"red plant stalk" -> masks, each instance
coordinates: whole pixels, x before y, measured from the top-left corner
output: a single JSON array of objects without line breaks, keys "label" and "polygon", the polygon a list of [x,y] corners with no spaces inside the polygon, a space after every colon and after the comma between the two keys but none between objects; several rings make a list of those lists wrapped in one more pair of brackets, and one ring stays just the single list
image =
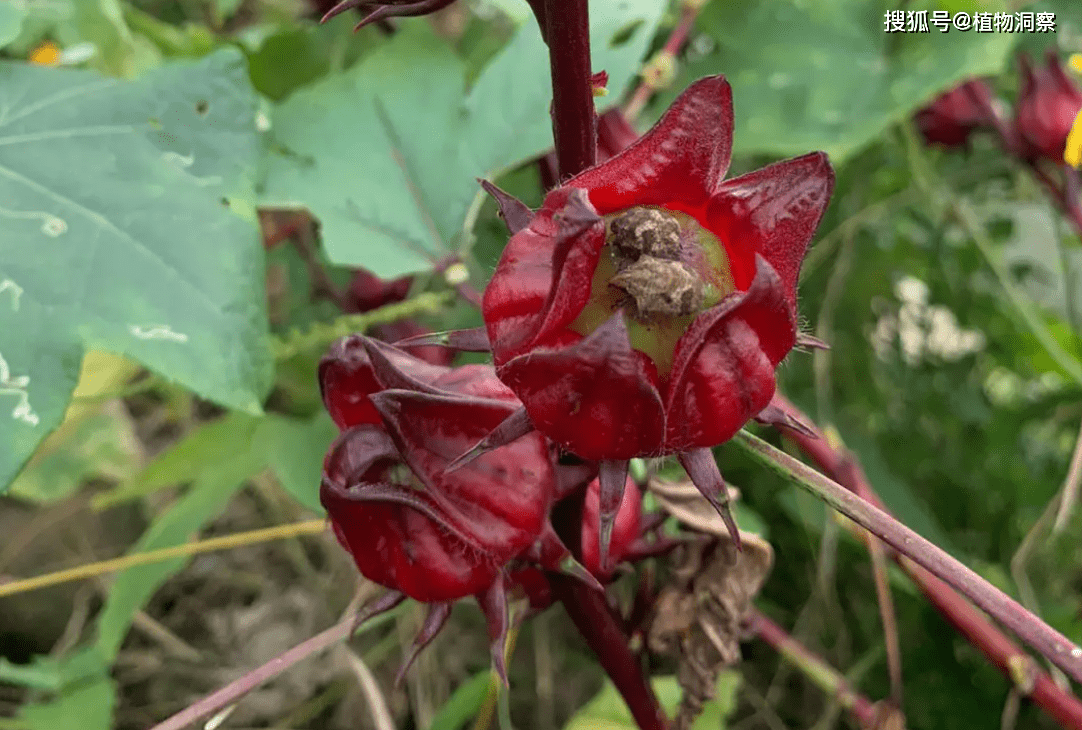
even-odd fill
[{"label": "red plant stalk", "polygon": [[559,574],[547,573],[552,592],[558,598],[586,642],[596,654],[602,666],[628,706],[635,721],[641,730],[667,730],[669,723],[649,683],[645,681],[639,662],[629,648],[628,638],[624,633],[610,609],[603,594],[587,586],[581,581]]},{"label": "red plant stalk", "polygon": [[[553,93],[552,117],[555,145],[560,178],[568,178],[596,164],[597,152],[590,55],[588,0],[534,0],[531,4],[545,8],[538,16],[549,48]],[[558,598],[631,710],[633,718],[642,730],[667,730],[669,722],[639,664],[630,650],[628,640],[613,616],[603,596],[590,589],[584,590],[572,580],[567,580],[561,575],[548,573],[553,593]]]},{"label": "red plant stalk", "polygon": [[[943,616],[950,623],[975,646],[1025,695],[1065,727],[1075,730],[1082,730],[1082,702],[1073,694],[1057,685],[1048,673],[1042,670],[1031,657],[976,608],[943,581],[906,557],[891,550],[892,556]],[[866,501],[886,511],[882,503],[870,485],[854,456],[835,447],[810,419],[779,393],[773,403],[790,416],[809,426],[812,436],[787,428],[785,433],[823,472]]]},{"label": "red plant stalk", "polygon": [[803,674],[825,692],[832,695],[853,717],[861,727],[870,730],[877,728],[878,712],[875,704],[855,690],[841,674],[766,616],[753,607],[750,616],[750,627],[758,637],[775,650],[788,662],[801,670]]},{"label": "red plant stalk", "polygon": [[545,36],[549,45],[553,95],[553,130],[560,178],[564,179],[596,164],[596,136],[593,92],[590,82],[591,75],[588,0],[545,0]]}]

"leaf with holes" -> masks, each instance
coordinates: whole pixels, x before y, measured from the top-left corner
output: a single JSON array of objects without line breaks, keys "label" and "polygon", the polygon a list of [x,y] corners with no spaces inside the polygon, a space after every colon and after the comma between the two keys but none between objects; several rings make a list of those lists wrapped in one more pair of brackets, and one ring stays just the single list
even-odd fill
[{"label": "leaf with holes", "polygon": [[[351,69],[300,90],[274,109],[270,151],[263,177],[263,200],[267,205],[306,207],[319,218],[328,256],[335,264],[367,267],[385,279],[432,268],[432,263],[452,253],[464,253],[468,212],[479,191],[476,179],[516,165],[551,146],[550,85],[537,69],[547,67],[547,50],[534,23],[525,23],[469,90],[465,89],[465,66],[452,49],[421,22],[404,22],[395,37]],[[615,99],[635,74],[663,7],[652,0],[599,0],[591,5],[595,68],[608,70],[610,97]]]},{"label": "leaf with holes", "polygon": [[254,223],[229,209],[251,209],[251,176],[257,154],[256,103],[239,52],[223,51],[199,61],[170,64],[131,82],[104,78],[93,72],[0,63],[0,286],[0,489],[7,485],[43,437],[60,423],[77,377],[84,347],[122,353],[199,394],[227,406],[257,413],[272,376],[266,320],[262,250]]}]

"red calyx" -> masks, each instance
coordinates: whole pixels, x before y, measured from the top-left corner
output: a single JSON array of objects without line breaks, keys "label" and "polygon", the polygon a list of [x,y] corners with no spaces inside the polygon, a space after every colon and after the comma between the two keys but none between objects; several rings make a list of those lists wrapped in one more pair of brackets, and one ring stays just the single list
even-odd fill
[{"label": "red calyx", "polygon": [[1025,54],[1019,58],[1022,77],[1022,87],[1017,101],[1014,122],[1015,130],[1023,148],[1023,154],[1031,159],[1044,158],[1058,164],[1062,163],[1068,136],[1082,108],[1082,92],[1060,64],[1055,51],[1048,51],[1045,66],[1034,68]]},{"label": "red calyx", "polygon": [[[722,443],[768,404],[775,388],[774,369],[797,341],[796,284],[802,258],[831,194],[834,174],[824,154],[816,152],[725,181],[731,148],[732,123],[731,90],[722,76],[700,80],[681,95],[654,128],[622,152],[551,191],[528,225],[512,237],[483,296],[483,313],[499,377],[517,393],[535,426],[563,447],[587,459],[620,459],[677,452]],[[615,259],[611,220],[633,209],[652,210],[677,223],[680,233],[662,265],[714,292],[713,302],[666,317],[664,300],[656,315],[629,316],[631,285],[614,286],[615,272],[639,262]]]},{"label": "red calyx", "polygon": [[[991,100],[991,92],[982,80],[970,80],[939,96],[928,105],[917,111],[915,119],[919,130],[928,144],[937,144],[947,147],[957,147],[966,145],[971,134],[979,128],[990,126],[992,122],[988,117],[986,111]],[[982,104],[981,99],[987,100]]]}]

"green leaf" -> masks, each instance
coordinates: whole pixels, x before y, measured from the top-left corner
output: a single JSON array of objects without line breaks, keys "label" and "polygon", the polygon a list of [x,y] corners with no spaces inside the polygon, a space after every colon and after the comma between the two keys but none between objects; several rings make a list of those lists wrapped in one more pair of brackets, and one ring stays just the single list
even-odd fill
[{"label": "green leaf", "polygon": [[116,703],[116,685],[106,674],[94,680],[74,685],[64,689],[58,697],[47,703],[29,704],[22,708],[22,718],[31,730],[109,730],[112,726],[113,709]]},{"label": "green leaf", "polygon": [[0,682],[37,690],[54,691],[58,690],[62,683],[58,662],[55,658],[37,656],[34,661],[28,664],[15,664],[4,657],[0,657]]},{"label": "green leaf", "polygon": [[324,457],[331,442],[337,437],[338,430],[325,412],[312,419],[305,421],[274,416],[265,418],[260,425],[258,447],[283,488],[307,509],[320,514],[324,511],[319,501],[318,492]]},{"label": "green leaf", "polygon": [[175,63],[130,82],[105,79],[95,73],[0,63],[0,207],[0,358],[0,485],[6,485],[42,437],[58,424],[72,387],[84,345],[124,354],[206,398],[256,414],[273,375],[267,335],[262,252],[253,222],[240,219],[222,201],[232,195],[239,208],[251,194],[251,174],[258,148],[255,126],[256,102],[238,52],[224,51],[195,63]]},{"label": "green leaf", "polygon": [[458,730],[475,717],[487,697],[492,680],[492,673],[489,669],[474,674],[471,678],[460,684],[432,720],[429,730]]},{"label": "green leaf", "polygon": [[95,507],[99,509],[142,497],[164,487],[195,481],[201,474],[217,471],[236,461],[253,459],[252,446],[261,420],[236,412],[228,414],[219,420],[203,423],[170,448],[157,456],[133,479],[102,495],[95,502]]},{"label": "green leaf", "polygon": [[[1012,34],[951,31],[945,35],[933,26],[930,33],[886,34],[883,30],[883,13],[880,4],[854,0],[826,3],[771,0],[751,5],[727,2],[708,3],[699,18],[697,27],[714,38],[716,47],[685,67],[679,89],[703,75],[724,73],[732,85],[735,117],[734,154],[796,155],[819,149],[827,151],[835,165],[865,146],[886,128],[901,120],[942,91],[967,77],[1001,72],[1016,38]],[[665,94],[665,107],[677,93]]]},{"label": "green leaf", "polygon": [[[563,730],[632,730],[638,727],[619,693],[610,681],[606,681],[601,691],[572,717],[565,726]],[[742,679],[740,673],[733,671],[722,671],[718,678],[715,699],[705,703],[703,711],[692,726],[693,730],[725,730],[725,721],[736,708],[737,702],[736,694]],[[682,694],[676,676],[653,677],[651,684],[661,705],[670,716],[674,715],[681,701]]]},{"label": "green leaf", "polygon": [[[247,459],[242,459],[218,470],[204,474],[178,502],[154,521],[130,552],[137,553],[177,545],[185,542],[214,516],[218,514],[243,482],[259,470],[260,466]],[[114,658],[126,635],[133,616],[165,581],[183,567],[189,558],[176,558],[156,563],[131,568],[117,575],[99,619],[96,647],[105,657]]]},{"label": "green leaf", "polygon": [[27,14],[25,2],[16,0],[0,3],[0,48],[2,48],[13,40],[18,37],[21,31],[23,22]]},{"label": "green leaf", "polygon": [[110,676],[105,656],[95,647],[85,647],[59,660],[48,656],[37,656],[27,669],[38,671],[52,686],[40,688],[57,693],[47,701],[28,704],[21,708],[21,714],[28,727],[38,730],[107,730],[112,727],[112,715],[116,700],[116,687]]},{"label": "green leaf", "polygon": [[[263,199],[267,205],[307,207],[319,218],[328,257],[335,264],[367,267],[385,278],[428,269],[433,262],[451,253],[461,253],[468,241],[463,228],[469,208],[478,194],[477,177],[488,176],[519,163],[551,146],[547,52],[534,23],[526,23],[466,94],[464,65],[443,40],[422,24],[407,23],[394,38],[350,70],[298,91],[275,109],[271,149],[264,177]],[[595,67],[607,69],[614,98],[636,71],[660,12],[659,4],[645,0],[607,0],[594,6]],[[636,26],[627,41],[613,46],[612,39],[621,29]]]},{"label": "green leaf", "polygon": [[56,39],[65,47],[81,42],[89,42],[94,44],[96,51],[90,62],[94,68],[109,75],[130,78],[159,64],[160,55],[147,41],[134,37],[125,21],[123,9],[120,0],[75,0],[72,4],[73,24],[61,26]]}]

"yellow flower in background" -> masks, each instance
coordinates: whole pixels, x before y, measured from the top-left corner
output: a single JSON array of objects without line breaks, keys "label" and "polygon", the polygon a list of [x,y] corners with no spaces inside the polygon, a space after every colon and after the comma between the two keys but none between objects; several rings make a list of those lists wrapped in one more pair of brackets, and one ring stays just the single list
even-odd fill
[{"label": "yellow flower in background", "polygon": [[1064,161],[1073,167],[1078,168],[1082,165],[1082,112],[1081,110],[1076,118],[1067,138],[1064,154]]},{"label": "yellow flower in background", "polygon": [[28,57],[28,61],[33,64],[51,66],[59,64],[61,58],[60,47],[51,41],[45,41],[31,51]]},{"label": "yellow flower in background", "polygon": [[1076,74],[1082,75],[1082,53],[1075,53],[1070,56],[1067,63],[1068,67]]}]

